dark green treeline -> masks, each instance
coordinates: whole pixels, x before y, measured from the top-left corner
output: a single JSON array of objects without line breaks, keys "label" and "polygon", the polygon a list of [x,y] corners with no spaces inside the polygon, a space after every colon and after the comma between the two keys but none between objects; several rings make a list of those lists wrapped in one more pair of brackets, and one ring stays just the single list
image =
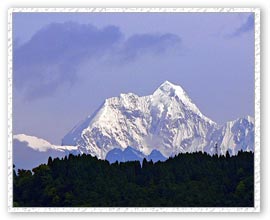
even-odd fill
[{"label": "dark green treeline", "polygon": [[115,163],[110,165],[107,161],[99,160],[95,157],[88,155],[69,156],[62,159],[48,159],[48,163],[33,169],[33,172],[24,170],[18,170],[17,175],[14,170],[14,185],[13,189],[14,195],[14,206],[21,207],[141,207],[252,207],[254,196],[254,177],[253,173],[254,159],[254,154],[249,152],[240,152],[237,156],[229,157],[223,157],[211,156],[201,153],[185,154],[181,154],[164,162],[158,162],[154,164],[145,160],[143,161],[142,165],[138,162]]}]

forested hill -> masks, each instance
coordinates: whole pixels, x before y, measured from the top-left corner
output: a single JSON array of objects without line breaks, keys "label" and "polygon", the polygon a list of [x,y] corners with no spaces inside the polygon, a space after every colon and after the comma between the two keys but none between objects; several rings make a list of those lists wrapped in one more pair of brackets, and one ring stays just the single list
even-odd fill
[{"label": "forested hill", "polygon": [[17,175],[14,170],[14,206],[25,207],[252,207],[254,195],[254,177],[253,173],[254,159],[254,154],[250,152],[239,152],[238,156],[228,157],[223,157],[211,156],[201,153],[185,154],[181,154],[164,162],[158,162],[154,164],[145,160],[141,166],[139,162],[130,162],[110,164],[106,161],[98,159],[89,155],[68,156],[63,159],[53,159],[49,158],[48,163],[33,169],[33,172],[24,170],[18,170]]}]

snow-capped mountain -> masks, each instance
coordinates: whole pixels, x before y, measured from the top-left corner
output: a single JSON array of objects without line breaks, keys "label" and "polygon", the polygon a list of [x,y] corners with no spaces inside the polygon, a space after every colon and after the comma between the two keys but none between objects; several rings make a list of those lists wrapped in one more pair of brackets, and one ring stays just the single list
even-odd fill
[{"label": "snow-capped mountain", "polygon": [[205,150],[211,154],[215,153],[215,145],[217,142],[218,149],[218,153],[224,155],[227,151],[232,155],[238,154],[236,153],[241,150],[246,151],[254,151],[254,120],[252,117],[248,116],[246,117],[237,119],[237,120],[227,122],[213,133],[211,137],[211,139],[208,145],[205,149]]},{"label": "snow-capped mountain", "polygon": [[68,146],[58,145],[54,145],[44,139],[33,136],[22,134],[18,134],[13,136],[13,139],[18,141],[27,143],[27,146],[33,149],[34,150],[41,152],[45,152],[49,150],[53,150],[63,152],[67,151],[69,152],[76,151],[77,153],[78,148],[77,146],[73,146],[67,145]]},{"label": "snow-capped mountain", "polygon": [[75,146],[60,146],[54,145],[43,139],[33,136],[23,134],[13,135],[13,164],[15,164],[16,168],[21,169],[31,169],[43,163],[47,163],[49,157],[55,158],[57,157],[61,158],[70,154],[70,153],[74,154],[78,154],[78,148]]},{"label": "snow-capped mountain", "polygon": [[223,126],[220,126],[204,115],[200,111],[181,87],[166,81],[151,95],[140,97],[133,93],[121,94],[117,97],[113,97],[105,100],[101,107],[91,116],[71,130],[62,140],[62,145],[69,145],[78,146],[79,151],[85,153],[105,159],[107,153],[115,148],[120,148],[124,149],[130,146],[145,155],[148,155],[155,149],[159,151],[166,157],[172,156],[179,153],[201,151],[212,152],[216,142],[221,149],[219,152],[223,154],[229,149],[236,153],[239,149],[248,150],[252,150],[254,145],[254,133],[253,122],[250,116],[247,121],[244,119],[239,119],[233,122],[229,122]]}]

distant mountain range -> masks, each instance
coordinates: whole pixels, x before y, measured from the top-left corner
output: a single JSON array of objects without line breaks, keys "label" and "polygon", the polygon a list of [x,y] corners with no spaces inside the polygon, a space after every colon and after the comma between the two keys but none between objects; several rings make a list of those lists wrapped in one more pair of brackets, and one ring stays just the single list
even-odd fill
[{"label": "distant mountain range", "polygon": [[134,149],[134,148],[129,146],[125,149],[115,148],[108,152],[105,159],[109,161],[111,163],[113,163],[117,161],[119,162],[136,161],[140,161],[142,164],[142,162],[144,158],[148,161],[152,160],[154,162],[161,161],[165,161],[167,158],[161,154],[158,150],[153,150],[149,155],[145,155],[139,151]]},{"label": "distant mountain range", "polygon": [[[141,161],[143,157],[157,161],[181,153],[202,151],[211,154],[217,153],[224,155],[228,150],[231,155],[235,155],[239,150],[250,151],[254,151],[254,119],[249,116],[241,118],[228,122],[223,125],[219,125],[215,122],[202,114],[198,107],[194,104],[182,87],[166,81],[151,95],[140,97],[133,93],[121,94],[117,97],[113,97],[105,100],[101,107],[93,114],[73,128],[62,140],[62,146],[55,146],[49,149],[57,152],[59,151],[90,154],[101,159],[106,159],[112,162],[117,161],[137,160]],[[35,145],[32,140],[23,140],[29,145]],[[15,135],[14,139],[18,141],[23,139]],[[35,148],[40,151],[40,147]]]}]

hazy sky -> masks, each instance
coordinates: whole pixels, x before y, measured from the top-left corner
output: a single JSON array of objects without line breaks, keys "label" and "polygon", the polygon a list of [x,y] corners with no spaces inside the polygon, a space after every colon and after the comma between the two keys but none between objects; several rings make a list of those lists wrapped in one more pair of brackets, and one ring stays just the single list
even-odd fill
[{"label": "hazy sky", "polygon": [[13,18],[13,44],[14,48],[13,77],[14,86],[13,95],[13,124],[14,134],[23,133],[40,137],[57,144],[61,143],[61,138],[78,123],[96,110],[106,98],[119,95],[120,93],[133,92],[139,95],[150,95],[163,81],[168,80],[183,87],[193,101],[205,115],[220,124],[238,117],[249,115],[254,116],[254,15],[250,13],[100,13],[14,13]]}]

